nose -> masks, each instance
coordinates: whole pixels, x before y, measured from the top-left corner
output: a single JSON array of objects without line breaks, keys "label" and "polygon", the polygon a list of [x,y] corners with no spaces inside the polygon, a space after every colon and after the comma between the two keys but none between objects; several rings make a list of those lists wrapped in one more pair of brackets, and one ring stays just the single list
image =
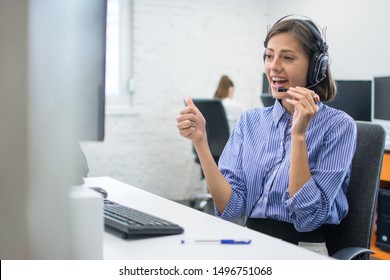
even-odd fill
[{"label": "nose", "polygon": [[275,57],[270,64],[270,69],[273,71],[280,71],[282,67],[281,59],[280,59],[276,57]]}]

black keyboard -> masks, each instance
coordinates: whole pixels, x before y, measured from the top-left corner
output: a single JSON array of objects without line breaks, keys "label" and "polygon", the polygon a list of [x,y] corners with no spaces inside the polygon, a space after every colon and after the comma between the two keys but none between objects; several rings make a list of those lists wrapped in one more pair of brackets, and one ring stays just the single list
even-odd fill
[{"label": "black keyboard", "polygon": [[106,226],[113,228],[122,232],[124,238],[131,236],[148,235],[146,236],[159,235],[167,235],[180,234],[184,232],[184,229],[180,226],[174,223],[133,208],[105,199],[104,202],[104,221]]}]

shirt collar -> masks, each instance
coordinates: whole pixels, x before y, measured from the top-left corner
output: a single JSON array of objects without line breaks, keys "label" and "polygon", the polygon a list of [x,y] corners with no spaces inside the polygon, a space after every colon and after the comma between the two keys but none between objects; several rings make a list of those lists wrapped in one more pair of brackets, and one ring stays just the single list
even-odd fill
[{"label": "shirt collar", "polygon": [[288,120],[290,120],[292,119],[292,115],[282,106],[281,101],[282,100],[276,99],[273,108],[273,118],[274,124],[277,128],[282,119],[284,118]]}]

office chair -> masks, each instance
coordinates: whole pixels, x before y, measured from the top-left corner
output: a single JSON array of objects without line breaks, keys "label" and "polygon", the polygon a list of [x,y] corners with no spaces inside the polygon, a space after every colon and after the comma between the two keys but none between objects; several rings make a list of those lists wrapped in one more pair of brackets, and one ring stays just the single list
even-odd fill
[{"label": "office chair", "polygon": [[[200,111],[204,117],[206,121],[206,130],[208,143],[213,157],[216,163],[218,163],[219,158],[230,135],[227,117],[222,103],[220,100],[206,99],[194,99],[193,101],[195,105]],[[195,152],[196,158],[196,162],[200,162]]]},{"label": "office chair", "polygon": [[[220,156],[230,135],[230,132],[227,117],[222,103],[220,100],[208,99],[193,99],[194,104],[200,111],[204,117],[206,121],[206,128],[207,138],[211,153],[214,159],[217,164]],[[192,203],[193,207],[204,212],[207,205],[212,208],[210,205],[211,197],[207,191],[206,193],[198,194],[195,199]],[[193,147],[193,151],[195,155],[195,162],[200,163],[199,159],[196,152]],[[204,179],[204,175],[202,169],[200,168],[202,179]],[[208,209],[209,211],[214,210]]]},{"label": "office chair", "polygon": [[269,107],[274,105],[275,101],[275,100],[272,95],[273,94],[267,93],[262,93],[261,97],[261,101],[262,101],[264,107]]},{"label": "office chair", "polygon": [[343,219],[339,225],[328,225],[326,238],[329,255],[337,259],[347,260],[358,259],[369,259],[370,254],[374,253],[370,248],[372,225],[376,204],[380,181],[380,175],[385,144],[386,133],[382,126],[367,122],[357,122],[357,145],[352,164],[352,169],[350,181],[347,191],[347,198],[349,205],[349,211],[347,216]]}]

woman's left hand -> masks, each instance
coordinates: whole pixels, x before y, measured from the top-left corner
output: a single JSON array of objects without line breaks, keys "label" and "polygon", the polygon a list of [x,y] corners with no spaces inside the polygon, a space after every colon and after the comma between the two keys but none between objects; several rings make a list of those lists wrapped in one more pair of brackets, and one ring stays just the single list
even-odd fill
[{"label": "woman's left hand", "polygon": [[291,130],[291,134],[305,134],[307,128],[315,114],[317,113],[318,109],[317,103],[320,101],[318,95],[313,91],[303,87],[292,87],[288,89],[287,94],[292,98],[287,98],[286,101],[294,106],[295,109],[293,117],[293,122]]}]

